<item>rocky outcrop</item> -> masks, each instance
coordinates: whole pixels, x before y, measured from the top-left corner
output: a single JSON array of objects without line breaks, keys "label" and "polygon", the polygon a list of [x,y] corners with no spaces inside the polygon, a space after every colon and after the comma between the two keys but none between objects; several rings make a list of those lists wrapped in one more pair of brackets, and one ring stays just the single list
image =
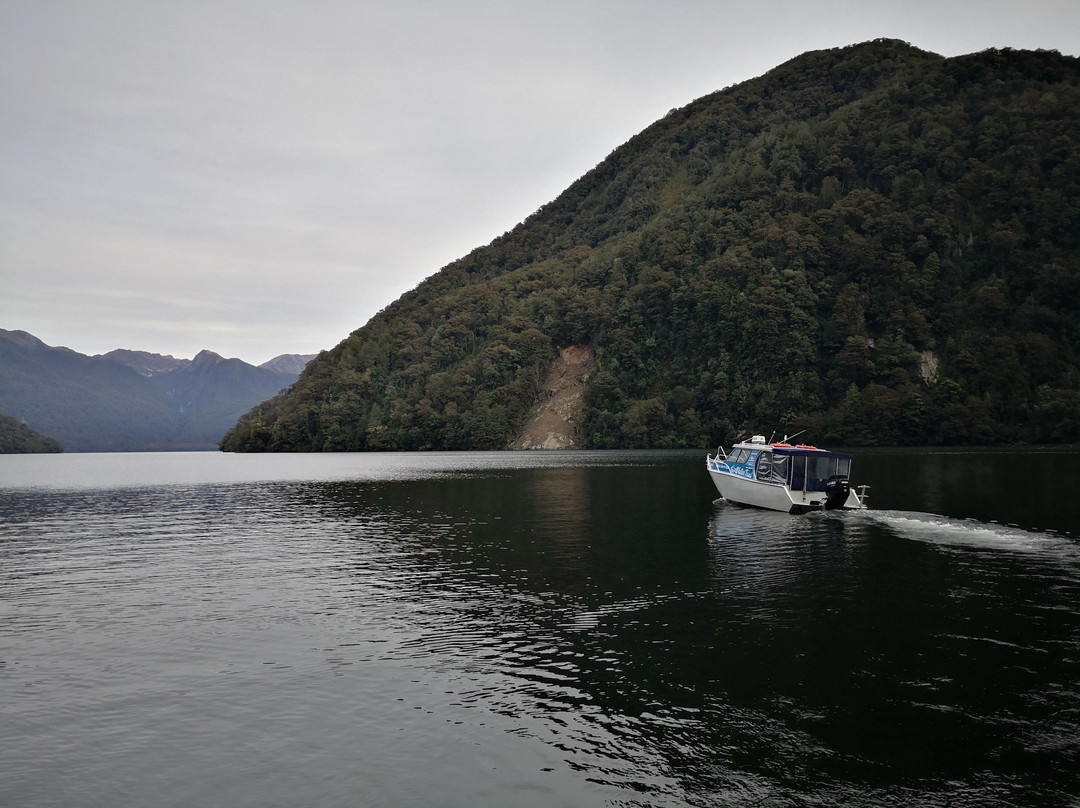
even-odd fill
[{"label": "rocky outcrop", "polygon": [[598,361],[592,349],[586,346],[569,346],[560,350],[547,375],[543,387],[547,396],[535,409],[532,417],[522,432],[511,444],[511,449],[568,449],[577,448],[576,439],[581,413],[583,408],[585,383],[597,367]]},{"label": "rocky outcrop", "polygon": [[265,362],[258,366],[277,373],[286,374],[290,374],[298,376],[302,373],[308,362],[315,358],[316,354],[283,354]]}]

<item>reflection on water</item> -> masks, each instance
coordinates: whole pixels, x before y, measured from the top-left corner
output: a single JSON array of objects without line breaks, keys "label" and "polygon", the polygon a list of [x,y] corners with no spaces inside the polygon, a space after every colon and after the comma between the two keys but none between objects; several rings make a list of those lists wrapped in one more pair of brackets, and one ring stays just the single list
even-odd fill
[{"label": "reflection on water", "polygon": [[417,458],[336,457],[298,473],[271,467],[200,485],[192,468],[158,470],[168,484],[0,488],[0,685],[5,695],[0,800],[3,804],[402,805],[1066,805],[1080,790],[1080,563],[1070,537],[904,510],[788,516],[718,503],[697,453],[591,453],[574,455],[436,457],[428,474]]}]

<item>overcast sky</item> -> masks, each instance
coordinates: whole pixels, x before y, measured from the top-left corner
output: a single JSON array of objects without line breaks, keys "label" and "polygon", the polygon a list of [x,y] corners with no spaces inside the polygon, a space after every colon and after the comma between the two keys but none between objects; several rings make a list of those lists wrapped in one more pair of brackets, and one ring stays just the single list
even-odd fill
[{"label": "overcast sky", "polygon": [[47,343],[93,354],[123,347],[189,358],[203,348],[258,364],[280,353],[311,353],[332,347],[420,280],[512,228],[650,123],[701,96],[757,76],[806,51],[890,37],[948,56],[998,47],[1055,49],[1075,57],[1080,47],[1079,0],[956,0],[912,1],[544,0],[0,0],[0,328],[28,331]]}]

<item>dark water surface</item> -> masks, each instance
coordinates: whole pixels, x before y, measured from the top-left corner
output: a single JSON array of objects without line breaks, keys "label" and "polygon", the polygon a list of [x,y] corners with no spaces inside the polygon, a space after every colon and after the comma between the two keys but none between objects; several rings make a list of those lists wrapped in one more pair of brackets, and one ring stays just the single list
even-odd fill
[{"label": "dark water surface", "polygon": [[795,517],[717,503],[700,453],[520,453],[258,456],[206,454],[0,456],[0,806],[1080,806],[1080,455],[1069,451],[947,452],[856,452],[855,480],[873,484],[872,511]]}]

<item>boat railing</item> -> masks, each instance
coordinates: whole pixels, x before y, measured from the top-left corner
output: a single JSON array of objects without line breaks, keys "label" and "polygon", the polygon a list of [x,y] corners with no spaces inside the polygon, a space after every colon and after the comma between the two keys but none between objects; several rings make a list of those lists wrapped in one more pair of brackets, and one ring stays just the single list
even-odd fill
[{"label": "boat railing", "polygon": [[718,445],[716,455],[707,454],[707,462],[711,463],[712,461],[717,460],[717,461],[722,460],[727,461],[727,456],[722,445]]}]

